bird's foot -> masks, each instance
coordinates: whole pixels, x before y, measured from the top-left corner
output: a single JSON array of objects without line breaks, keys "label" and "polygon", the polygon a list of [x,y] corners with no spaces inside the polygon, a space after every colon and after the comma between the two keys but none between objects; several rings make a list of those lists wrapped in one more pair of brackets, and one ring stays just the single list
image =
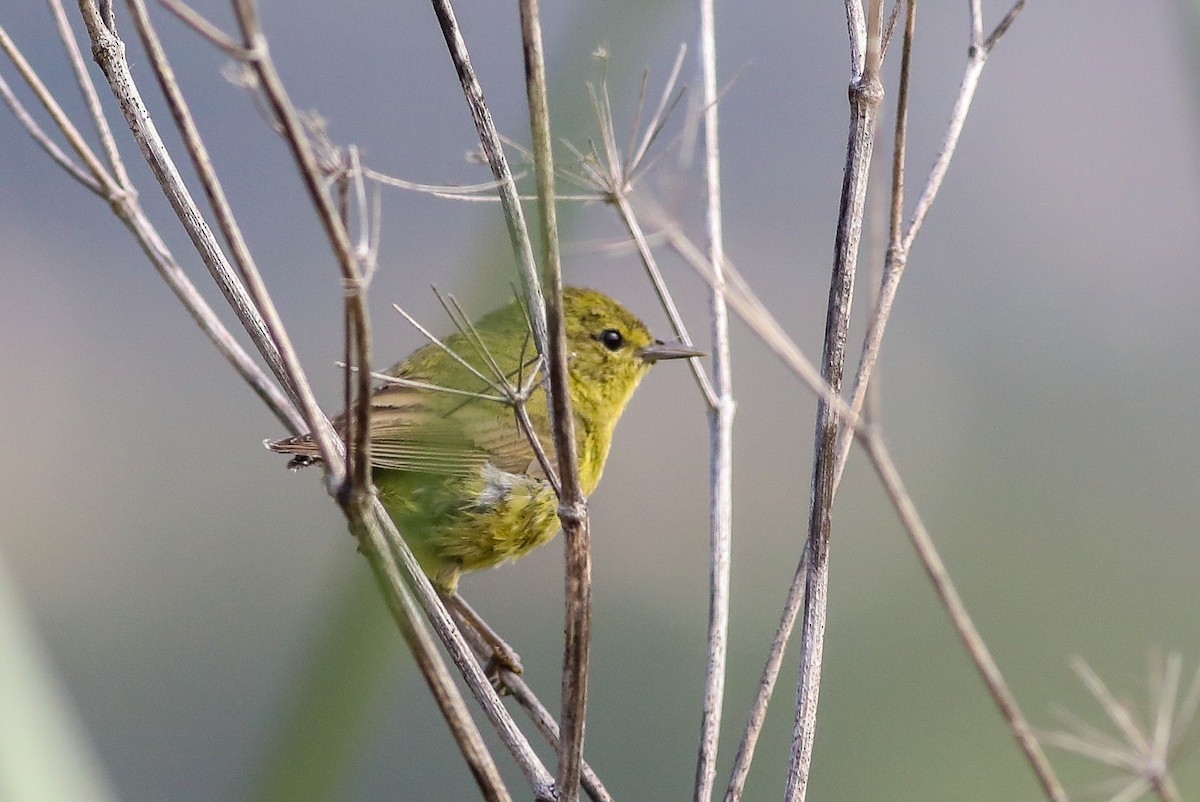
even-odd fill
[{"label": "bird's foot", "polygon": [[484,667],[485,674],[498,694],[506,695],[511,692],[505,680],[505,674],[519,675],[523,674],[523,667],[518,654],[508,645],[502,642],[498,644],[489,644],[492,648],[492,652]]}]

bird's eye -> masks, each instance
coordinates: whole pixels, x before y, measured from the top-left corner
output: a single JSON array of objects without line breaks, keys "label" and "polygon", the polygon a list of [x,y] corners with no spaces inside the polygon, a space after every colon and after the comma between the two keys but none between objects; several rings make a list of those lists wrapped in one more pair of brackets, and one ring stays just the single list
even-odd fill
[{"label": "bird's eye", "polygon": [[620,331],[611,328],[603,331],[598,338],[603,344],[607,348],[611,351],[615,351],[621,348],[624,343],[624,338]]}]

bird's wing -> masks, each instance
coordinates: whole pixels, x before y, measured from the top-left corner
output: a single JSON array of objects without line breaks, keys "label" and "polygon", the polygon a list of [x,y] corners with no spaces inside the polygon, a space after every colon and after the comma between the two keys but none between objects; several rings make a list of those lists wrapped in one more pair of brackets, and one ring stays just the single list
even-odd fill
[{"label": "bird's wing", "polygon": [[[453,395],[438,391],[399,385],[387,385],[372,395],[371,434],[371,463],[377,468],[449,475],[475,475],[487,461],[507,472],[541,474],[535,452],[516,421],[513,411],[502,402],[481,398]],[[318,455],[315,446],[308,435],[270,443],[272,450],[310,458]],[[333,424],[344,438],[346,427],[345,416],[340,416]]]}]

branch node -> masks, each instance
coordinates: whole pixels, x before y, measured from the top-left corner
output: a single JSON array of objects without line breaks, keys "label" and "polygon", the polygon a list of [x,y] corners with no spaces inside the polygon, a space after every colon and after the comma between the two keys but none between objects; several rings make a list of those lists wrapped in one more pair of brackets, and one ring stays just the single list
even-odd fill
[{"label": "branch node", "polygon": [[877,75],[865,75],[850,83],[848,92],[851,103],[860,102],[874,108],[881,104],[885,94],[882,84]]},{"label": "branch node", "polygon": [[574,526],[579,526],[583,524],[587,517],[588,512],[586,499],[582,499],[575,503],[560,502],[558,509],[558,514],[561,520]]}]

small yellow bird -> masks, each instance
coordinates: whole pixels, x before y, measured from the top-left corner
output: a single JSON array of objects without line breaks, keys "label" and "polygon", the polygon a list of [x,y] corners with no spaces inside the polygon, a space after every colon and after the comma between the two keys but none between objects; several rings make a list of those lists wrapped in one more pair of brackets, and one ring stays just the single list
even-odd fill
[{"label": "small yellow bird", "polygon": [[[384,373],[405,383],[385,383],[373,392],[370,431],[373,478],[384,505],[432,582],[447,596],[454,596],[461,574],[516,559],[552,539],[559,530],[557,497],[509,403],[497,399],[492,383],[498,369],[513,386],[527,384],[538,363],[523,305],[515,300],[474,323],[474,334],[461,332],[421,348]],[[655,340],[644,323],[611,298],[595,290],[568,287],[563,291],[570,392],[575,421],[581,483],[585,494],[592,494],[601,476],[617,422],[641,380],[656,361],[704,355],[692,347]],[[553,449],[544,390],[536,380],[526,405],[533,430],[553,465]],[[293,465],[313,463],[318,452],[308,435],[270,443],[271,450],[294,455]],[[344,414],[333,422],[344,435]],[[434,385],[448,391],[414,385]]]}]

